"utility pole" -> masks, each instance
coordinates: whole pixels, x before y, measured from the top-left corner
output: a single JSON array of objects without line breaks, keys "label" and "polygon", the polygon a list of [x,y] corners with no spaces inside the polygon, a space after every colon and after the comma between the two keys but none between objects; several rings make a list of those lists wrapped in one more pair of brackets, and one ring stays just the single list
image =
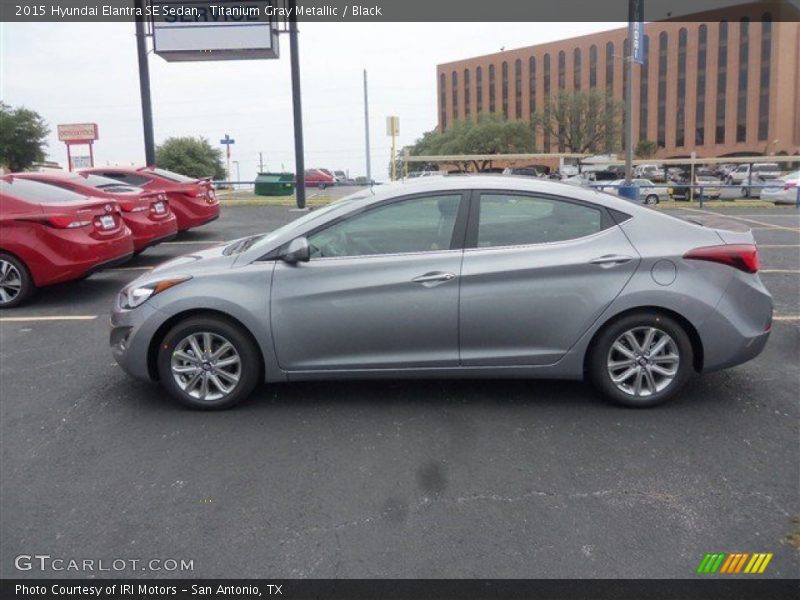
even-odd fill
[{"label": "utility pole", "polygon": [[628,55],[623,58],[627,62],[624,66],[627,70],[627,74],[625,90],[625,147],[625,185],[629,187],[632,183],[632,155],[633,151],[632,124],[633,101],[632,97],[633,81],[634,26],[634,21],[636,13],[636,4],[637,0],[629,0],[628,5]]},{"label": "utility pole", "polygon": [[369,128],[368,94],[367,75],[366,69],[363,69],[363,76],[364,98],[365,139],[366,157],[366,176],[368,185],[371,185],[372,180],[371,175],[370,137]]},{"label": "utility pole", "polygon": [[[152,110],[150,88],[150,80],[144,17],[136,17],[135,26],[137,45],[140,90],[145,151],[145,161],[147,165],[155,165],[155,152]],[[145,0],[136,0],[135,6],[145,15]]]},{"label": "utility pole", "polygon": [[263,172],[263,153],[261,152],[259,152],[259,173]]},{"label": "utility pole", "polygon": [[298,209],[305,209],[306,203],[304,168],[304,151],[300,81],[297,19],[296,10],[296,0],[288,0],[288,8],[290,12],[289,31],[292,92],[294,127],[296,178],[296,201]]}]

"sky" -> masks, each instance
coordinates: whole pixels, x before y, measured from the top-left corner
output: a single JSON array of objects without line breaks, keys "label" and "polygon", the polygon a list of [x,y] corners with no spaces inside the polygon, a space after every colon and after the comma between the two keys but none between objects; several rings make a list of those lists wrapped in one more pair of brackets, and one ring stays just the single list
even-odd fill
[{"label": "sky", "polygon": [[[386,180],[390,154],[390,138],[386,136],[386,116],[397,115],[400,121],[399,149],[436,126],[436,65],[454,60],[620,27],[616,23],[300,23],[299,45],[306,167],[343,169],[353,177],[366,173],[363,107],[362,69],[368,70],[372,171],[374,179]],[[144,156],[134,23],[0,23],[0,100],[12,106],[24,106],[39,112],[51,127],[48,149],[49,158],[66,166],[66,149],[56,136],[57,123],[97,122],[100,138],[95,144],[95,164],[144,164]],[[170,63],[151,53],[149,58],[156,144],[171,136],[201,135],[217,147],[226,133],[235,139],[231,160],[238,161],[241,180],[253,180],[259,168],[259,152],[263,153],[264,170],[294,170],[291,91],[288,36],[280,36],[280,59],[270,60]],[[237,166],[232,165],[232,175],[237,178]]]}]

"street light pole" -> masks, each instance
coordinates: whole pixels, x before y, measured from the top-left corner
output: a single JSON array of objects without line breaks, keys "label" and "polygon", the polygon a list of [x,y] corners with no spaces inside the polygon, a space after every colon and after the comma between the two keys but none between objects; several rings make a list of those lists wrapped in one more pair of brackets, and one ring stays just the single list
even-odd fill
[{"label": "street light pole", "polygon": [[623,59],[628,62],[623,66],[627,69],[627,75],[625,89],[626,102],[625,115],[625,138],[626,142],[625,153],[625,182],[626,186],[630,186],[632,182],[632,171],[633,137],[632,133],[633,103],[632,93],[633,85],[633,73],[634,29],[635,4],[637,0],[629,0],[628,13],[628,54]]},{"label": "street light pole", "polygon": [[[145,161],[148,166],[155,164],[155,154],[153,120],[152,111],[150,85],[149,66],[147,52],[147,44],[144,23],[144,17],[136,17],[135,23],[139,76],[144,141],[145,149]],[[136,0],[136,6],[144,15],[144,0]]]},{"label": "street light pole", "polygon": [[368,99],[367,72],[364,68],[363,73],[364,101],[365,138],[366,158],[366,176],[368,185],[371,185],[372,178],[371,177],[371,167],[370,144],[369,122]]},{"label": "street light pole", "polygon": [[289,25],[290,56],[294,127],[296,178],[296,201],[298,209],[305,209],[306,201],[303,133],[300,80],[297,19],[296,12],[296,0],[288,0],[288,8],[290,12]]}]

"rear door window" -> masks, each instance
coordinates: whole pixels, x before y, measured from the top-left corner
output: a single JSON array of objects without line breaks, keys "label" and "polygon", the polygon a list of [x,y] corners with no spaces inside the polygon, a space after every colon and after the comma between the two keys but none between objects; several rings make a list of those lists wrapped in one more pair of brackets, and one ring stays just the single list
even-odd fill
[{"label": "rear door window", "polygon": [[87,197],[55,185],[50,185],[40,182],[15,178],[10,181],[0,180],[0,193],[9,195],[30,202],[44,204],[61,204],[73,202],[86,202]]},{"label": "rear door window", "polygon": [[539,244],[575,239],[598,233],[604,229],[602,209],[552,198],[509,194],[481,193],[480,200],[477,244],[479,248]]}]

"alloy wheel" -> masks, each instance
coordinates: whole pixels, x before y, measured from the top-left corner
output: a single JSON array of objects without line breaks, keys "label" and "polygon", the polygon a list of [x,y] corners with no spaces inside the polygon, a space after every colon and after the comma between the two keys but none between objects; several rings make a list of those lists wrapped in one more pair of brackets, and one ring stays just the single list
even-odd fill
[{"label": "alloy wheel", "polygon": [[673,381],[678,373],[680,362],[680,354],[675,340],[663,330],[653,327],[643,326],[630,329],[621,334],[611,346],[607,358],[607,368],[610,379],[618,389],[628,395],[636,397],[649,397],[666,389]]},{"label": "alloy wheel", "polygon": [[180,389],[191,397],[201,401],[214,401],[226,397],[236,388],[242,374],[242,362],[238,352],[232,343],[220,334],[208,332],[197,332],[184,337],[174,348],[171,359],[170,367],[173,378]]},{"label": "alloy wheel", "polygon": [[0,306],[10,303],[18,296],[22,288],[22,278],[18,269],[10,262],[0,259]]}]

